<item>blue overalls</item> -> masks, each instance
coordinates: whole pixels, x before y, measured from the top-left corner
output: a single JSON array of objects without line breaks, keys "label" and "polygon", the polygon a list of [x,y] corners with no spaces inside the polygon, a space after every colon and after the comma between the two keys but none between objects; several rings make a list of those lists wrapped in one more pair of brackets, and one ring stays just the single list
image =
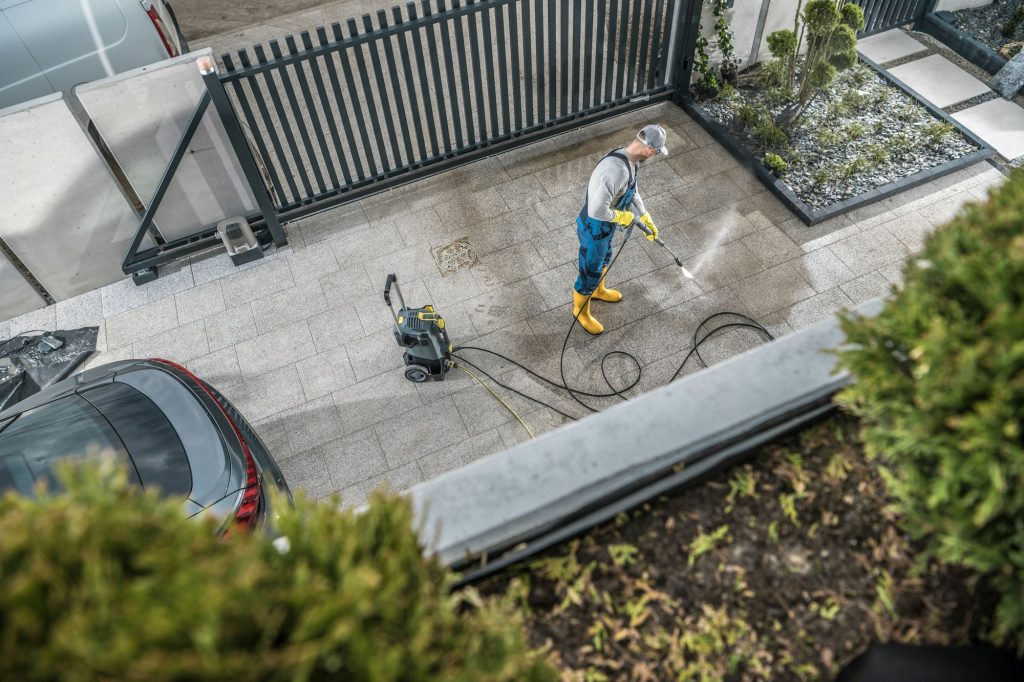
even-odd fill
[{"label": "blue overalls", "polygon": [[[615,231],[615,225],[609,221],[602,221],[589,217],[587,213],[588,202],[586,197],[583,206],[576,220],[578,237],[580,244],[578,260],[579,275],[575,285],[576,292],[588,296],[598,287],[604,270],[610,263],[612,255],[611,246]],[[603,157],[601,161],[610,156],[620,158],[628,166],[629,180],[623,196],[612,208],[621,211],[628,210],[636,190],[636,177],[632,166],[624,154],[614,151]]]}]

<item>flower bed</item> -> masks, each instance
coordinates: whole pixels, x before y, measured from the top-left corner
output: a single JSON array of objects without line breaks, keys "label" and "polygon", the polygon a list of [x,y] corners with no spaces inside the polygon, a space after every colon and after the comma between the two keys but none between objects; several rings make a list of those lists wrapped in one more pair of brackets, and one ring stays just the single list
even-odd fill
[{"label": "flower bed", "polygon": [[971,36],[1006,59],[1011,58],[1024,47],[1024,5],[1017,0],[995,0],[989,5],[952,12],[954,25],[962,32]]},{"label": "flower bed", "polygon": [[[841,73],[812,102],[793,126],[784,128],[777,123],[789,103],[758,84],[757,76],[746,77],[735,89],[725,88],[713,97],[703,96],[689,103],[688,110],[725,146],[749,163],[773,192],[809,225],[885,197],[993,155],[993,151],[943,113],[915,97],[911,91],[862,56],[862,63]],[[763,166],[785,167],[780,173]]]},{"label": "flower bed", "polygon": [[533,646],[547,646],[566,680],[671,679],[830,679],[874,640],[937,644],[977,642],[991,626],[995,596],[971,580],[966,570],[930,564],[914,572],[919,547],[901,531],[877,467],[864,456],[856,419],[840,416],[763,448],[747,463],[696,487],[657,500],[558,548],[481,586],[486,593],[510,594],[520,605]]}]

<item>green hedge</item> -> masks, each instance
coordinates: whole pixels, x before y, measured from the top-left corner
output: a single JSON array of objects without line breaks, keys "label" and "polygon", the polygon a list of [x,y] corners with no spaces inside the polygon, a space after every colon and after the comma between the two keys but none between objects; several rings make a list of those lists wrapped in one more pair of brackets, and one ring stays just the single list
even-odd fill
[{"label": "green hedge", "polygon": [[128,487],[119,473],[87,467],[64,472],[68,492],[32,500],[9,495],[0,502],[0,680],[114,680],[155,682],[165,680],[554,680],[554,675],[542,655],[527,650],[521,624],[504,604],[482,604],[475,592],[448,595],[449,574],[436,560],[423,558],[408,504],[400,498],[374,497],[367,512],[359,515],[299,499],[278,523],[291,547],[279,552],[264,534],[216,536],[213,524],[183,519],[178,504]]},{"label": "green hedge", "polygon": [[993,638],[1024,653],[1024,395],[1024,171],[1017,171],[1011,180],[992,192],[987,203],[971,205],[963,214],[927,238],[921,255],[907,264],[904,286],[873,320],[846,316],[842,324],[852,347],[840,354],[840,364],[852,371],[856,383],[840,395],[840,401],[863,419],[869,453],[879,456],[909,532],[927,539],[928,555],[945,562],[971,567],[990,579],[1001,595]]}]

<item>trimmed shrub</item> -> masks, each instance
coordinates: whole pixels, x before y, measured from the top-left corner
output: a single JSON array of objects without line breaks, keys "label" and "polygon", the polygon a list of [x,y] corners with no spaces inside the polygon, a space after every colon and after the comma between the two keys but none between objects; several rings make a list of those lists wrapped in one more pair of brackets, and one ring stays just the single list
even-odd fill
[{"label": "trimmed shrub", "polygon": [[289,545],[276,547],[266,535],[235,533],[217,538],[214,523],[183,519],[179,504],[127,486],[124,474],[109,465],[65,469],[62,475],[67,492],[30,499],[8,495],[0,503],[0,679],[9,680],[303,680],[552,680],[556,678],[543,658],[526,650],[521,624],[504,603],[484,605],[474,591],[449,595],[450,574],[434,559],[423,559],[408,503],[397,497],[375,496],[366,512],[359,515],[301,499],[285,510],[277,525]]},{"label": "trimmed shrub", "polygon": [[926,540],[926,557],[972,568],[991,581],[1000,594],[993,640],[1024,653],[1024,171],[1018,170],[1009,182],[991,193],[988,203],[968,206],[963,214],[927,239],[921,257],[908,262],[904,284],[874,320],[845,315],[842,324],[851,347],[839,353],[840,365],[850,370],[857,382],[839,396],[840,403],[862,418],[868,454],[878,457],[908,532]]}]

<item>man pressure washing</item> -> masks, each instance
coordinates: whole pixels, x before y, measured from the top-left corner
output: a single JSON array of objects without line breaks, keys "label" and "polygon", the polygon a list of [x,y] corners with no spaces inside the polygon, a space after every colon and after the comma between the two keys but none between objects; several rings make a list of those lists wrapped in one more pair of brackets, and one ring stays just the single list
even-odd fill
[{"label": "man pressure washing", "polygon": [[604,326],[591,315],[590,306],[592,300],[620,302],[623,294],[605,286],[604,277],[612,257],[612,243],[616,226],[624,230],[634,223],[636,212],[648,232],[647,238],[653,241],[658,239],[658,231],[637,190],[637,171],[640,163],[659,154],[667,155],[665,130],[660,125],[648,125],[639,132],[635,140],[625,147],[611,152],[600,160],[591,175],[585,200],[576,222],[580,245],[578,260],[579,275],[573,290],[573,315],[587,332],[596,335],[603,332]]}]

